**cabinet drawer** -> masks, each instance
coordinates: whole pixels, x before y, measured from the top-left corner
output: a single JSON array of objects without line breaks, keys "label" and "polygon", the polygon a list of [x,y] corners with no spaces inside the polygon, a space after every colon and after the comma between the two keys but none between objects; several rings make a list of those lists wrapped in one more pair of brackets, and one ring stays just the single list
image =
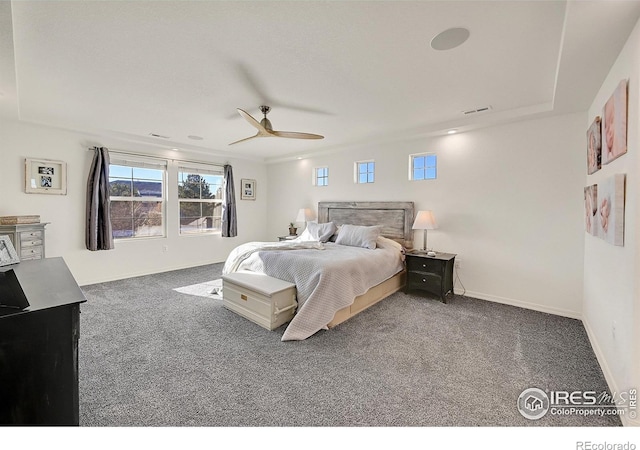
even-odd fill
[{"label": "cabinet drawer", "polygon": [[22,260],[39,259],[43,258],[43,247],[41,246],[22,247],[20,253],[20,257]]},{"label": "cabinet drawer", "polygon": [[434,287],[439,288],[441,284],[442,277],[438,275],[434,274],[426,273],[413,273],[409,272],[407,279],[407,285],[417,289],[426,289],[428,288],[433,289],[433,285]]},{"label": "cabinet drawer", "polygon": [[417,272],[423,272],[442,273],[443,263],[441,260],[418,257],[408,257],[407,260],[407,270]]},{"label": "cabinet drawer", "polygon": [[39,230],[35,230],[31,231],[24,231],[19,233],[20,237],[20,241],[22,242],[22,245],[26,245],[23,243],[26,241],[30,241],[37,240],[42,241],[43,236],[43,232]]},{"label": "cabinet drawer", "polygon": [[36,246],[42,247],[43,243],[43,241],[39,239],[32,239],[30,240],[21,240],[21,246],[22,248],[29,247],[38,247]]}]

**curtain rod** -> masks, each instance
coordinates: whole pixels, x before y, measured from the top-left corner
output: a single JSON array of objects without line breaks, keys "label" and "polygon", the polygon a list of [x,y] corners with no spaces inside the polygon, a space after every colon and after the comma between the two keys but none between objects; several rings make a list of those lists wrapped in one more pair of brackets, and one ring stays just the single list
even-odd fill
[{"label": "curtain rod", "polygon": [[[150,158],[159,160],[176,162],[201,164],[218,166],[223,167],[228,164],[228,162],[222,163],[215,163],[207,161],[192,160],[182,159],[176,159],[172,158],[164,157],[153,156],[148,154],[142,153],[138,153],[124,150],[114,149],[108,149],[109,151],[117,154]],[[90,147],[86,149],[89,151],[93,151],[96,147]]]}]

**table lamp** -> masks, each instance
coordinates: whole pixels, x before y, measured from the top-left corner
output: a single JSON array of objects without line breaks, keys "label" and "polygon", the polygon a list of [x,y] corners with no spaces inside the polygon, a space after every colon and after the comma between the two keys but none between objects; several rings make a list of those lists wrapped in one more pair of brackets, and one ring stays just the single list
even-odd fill
[{"label": "table lamp", "polygon": [[422,211],[419,211],[417,215],[413,224],[412,229],[423,229],[423,242],[424,246],[423,251],[427,253],[427,230],[432,229],[437,229],[438,227],[434,216],[432,210],[426,210]]},{"label": "table lamp", "polygon": [[296,223],[304,223],[306,226],[306,222],[310,221],[314,219],[314,215],[310,208],[303,208],[301,209],[300,209],[296,218]]}]

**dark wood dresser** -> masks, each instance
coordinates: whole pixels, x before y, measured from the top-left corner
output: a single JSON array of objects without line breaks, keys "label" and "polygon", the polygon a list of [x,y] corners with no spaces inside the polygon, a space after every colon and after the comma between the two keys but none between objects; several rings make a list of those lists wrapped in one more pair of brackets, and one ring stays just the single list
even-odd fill
[{"label": "dark wood dresser", "polygon": [[[80,306],[86,299],[62,258],[49,258],[22,262],[15,265],[0,267],[0,273],[13,269],[15,276],[30,306],[22,310],[0,306],[0,425],[79,425],[78,361],[79,319]],[[7,303],[7,299],[0,299],[0,303]]]}]

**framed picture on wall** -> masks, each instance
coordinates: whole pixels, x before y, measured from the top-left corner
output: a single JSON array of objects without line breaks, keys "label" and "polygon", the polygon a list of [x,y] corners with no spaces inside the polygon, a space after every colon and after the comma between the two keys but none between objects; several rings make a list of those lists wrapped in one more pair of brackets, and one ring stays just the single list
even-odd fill
[{"label": "framed picture on wall", "polygon": [[66,162],[50,160],[25,158],[25,193],[52,194],[67,195],[67,167]]},{"label": "framed picture on wall", "polygon": [[587,132],[587,141],[588,145],[587,150],[587,162],[588,174],[593,174],[601,168],[602,149],[601,132],[601,120],[600,116],[597,116]]},{"label": "framed picture on wall", "polygon": [[241,179],[241,200],[256,200],[256,180],[248,179]]},{"label": "framed picture on wall", "polygon": [[597,216],[598,220],[598,236],[613,245],[620,246],[624,246],[624,223],[626,174],[616,174],[598,184],[597,188],[598,208]]},{"label": "framed picture on wall", "polygon": [[627,151],[627,80],[621,80],[614,92],[606,103],[603,110],[602,127],[602,164],[607,164],[626,153]]},{"label": "framed picture on wall", "polygon": [[598,223],[599,223],[597,214],[598,210],[598,191],[597,193],[598,186],[596,184],[584,187],[585,218],[585,231],[593,236],[598,236]]}]

